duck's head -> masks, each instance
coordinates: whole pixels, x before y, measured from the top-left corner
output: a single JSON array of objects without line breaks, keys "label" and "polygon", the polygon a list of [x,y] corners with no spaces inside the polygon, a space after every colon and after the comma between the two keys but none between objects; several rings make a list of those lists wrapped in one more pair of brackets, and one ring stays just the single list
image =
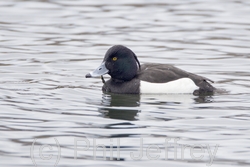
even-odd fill
[{"label": "duck's head", "polygon": [[105,74],[109,74],[110,75],[112,79],[120,80],[124,81],[128,81],[134,78],[140,68],[140,64],[136,56],[133,51],[126,47],[121,45],[115,45],[110,48],[106,53],[103,61],[99,67],[85,76],[87,78],[93,77],[97,77]]}]

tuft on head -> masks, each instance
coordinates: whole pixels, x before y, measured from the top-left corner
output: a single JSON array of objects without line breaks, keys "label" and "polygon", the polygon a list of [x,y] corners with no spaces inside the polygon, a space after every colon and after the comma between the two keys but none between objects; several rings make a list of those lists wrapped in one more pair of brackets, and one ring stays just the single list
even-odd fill
[{"label": "tuft on head", "polygon": [[134,52],[128,48],[122,45],[113,45],[106,53],[104,59],[106,68],[109,70],[109,74],[113,79],[124,80],[130,80],[134,78],[137,73],[138,69],[140,69],[140,64]]}]

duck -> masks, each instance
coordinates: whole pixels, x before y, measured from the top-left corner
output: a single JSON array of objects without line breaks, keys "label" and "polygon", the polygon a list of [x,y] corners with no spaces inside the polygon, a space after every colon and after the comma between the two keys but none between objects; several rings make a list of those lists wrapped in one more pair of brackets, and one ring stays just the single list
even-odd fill
[{"label": "duck", "polygon": [[[107,93],[124,94],[187,94],[202,95],[213,94],[216,88],[211,85],[213,81],[205,77],[195,74],[188,72],[168,64],[154,63],[150,63],[140,64],[140,63],[136,55],[132,50],[125,46],[121,45],[115,45],[108,49],[100,66],[86,75],[85,78],[101,77],[103,81],[102,91]],[[107,74],[112,77],[107,81],[104,80],[102,76]]]}]

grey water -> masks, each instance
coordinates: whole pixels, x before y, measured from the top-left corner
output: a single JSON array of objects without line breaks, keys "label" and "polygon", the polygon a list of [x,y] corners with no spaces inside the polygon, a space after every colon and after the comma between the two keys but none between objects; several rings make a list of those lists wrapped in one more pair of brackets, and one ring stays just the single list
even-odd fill
[{"label": "grey water", "polygon": [[[23,167],[32,166],[115,166],[119,167],[148,166],[197,167],[206,166],[221,167],[250,165],[250,85],[250,0],[121,0],[117,1],[105,0],[0,0],[0,166],[6,167],[13,166]],[[141,63],[150,62],[172,64],[184,70],[204,76],[215,81],[213,85],[217,88],[226,91],[210,96],[178,95],[125,95],[105,94],[101,91],[102,83],[100,78],[85,78],[86,74],[97,67],[101,62],[107,49],[115,44],[122,44],[132,49],[137,55]]]}]

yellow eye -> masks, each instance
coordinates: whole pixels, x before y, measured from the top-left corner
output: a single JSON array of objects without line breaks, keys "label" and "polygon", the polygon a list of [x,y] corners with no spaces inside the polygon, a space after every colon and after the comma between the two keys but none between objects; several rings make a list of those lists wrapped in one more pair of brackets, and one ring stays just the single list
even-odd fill
[{"label": "yellow eye", "polygon": [[112,60],[115,61],[117,60],[117,57],[113,57]]}]

